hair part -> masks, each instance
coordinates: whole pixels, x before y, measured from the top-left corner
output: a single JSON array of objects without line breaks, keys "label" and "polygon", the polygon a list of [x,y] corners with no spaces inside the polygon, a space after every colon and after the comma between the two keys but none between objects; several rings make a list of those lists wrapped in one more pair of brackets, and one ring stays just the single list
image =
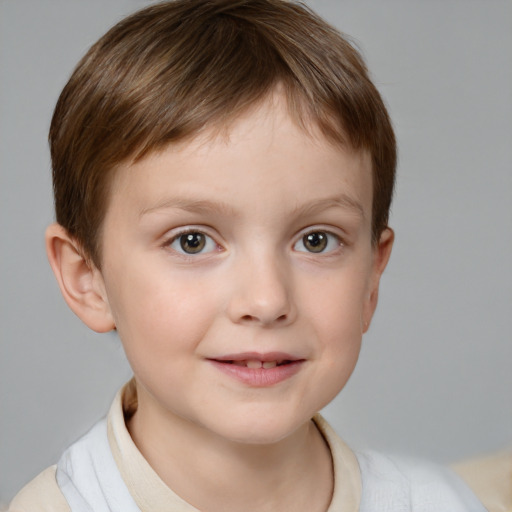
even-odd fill
[{"label": "hair part", "polygon": [[389,117],[381,97],[369,77],[364,61],[348,40],[303,4],[279,0],[175,0],[148,7],[122,20],[95,43],[79,63],[57,102],[49,134],[53,173],[56,219],[81,246],[85,254],[99,268],[101,263],[101,229],[108,205],[110,184],[116,167],[131,159],[136,160],[171,143],[184,140],[214,127],[225,127],[252,106],[261,101],[278,87],[284,91],[291,116],[305,129],[312,121],[331,142],[347,145],[356,150],[368,150],[372,157],[373,177],[372,236],[374,244],[387,225],[394,184],[396,161],[396,143]]}]

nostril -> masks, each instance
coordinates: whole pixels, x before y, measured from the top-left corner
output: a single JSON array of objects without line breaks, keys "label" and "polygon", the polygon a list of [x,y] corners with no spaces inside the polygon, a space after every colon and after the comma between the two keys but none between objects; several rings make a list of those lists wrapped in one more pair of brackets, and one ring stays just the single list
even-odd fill
[{"label": "nostril", "polygon": [[[253,322],[262,321],[257,316],[246,314],[239,318],[243,322]],[[287,314],[283,314],[279,316],[274,320],[274,321],[279,323],[287,320],[288,316]],[[265,323],[267,323],[266,320]]]}]

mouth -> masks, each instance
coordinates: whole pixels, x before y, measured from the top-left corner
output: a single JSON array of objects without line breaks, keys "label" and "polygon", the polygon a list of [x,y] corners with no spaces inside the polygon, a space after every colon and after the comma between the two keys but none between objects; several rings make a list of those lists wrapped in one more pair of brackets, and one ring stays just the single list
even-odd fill
[{"label": "mouth", "polygon": [[217,358],[209,358],[213,361],[224,364],[229,364],[241,367],[245,367],[251,369],[272,369],[281,366],[303,361],[301,358],[282,352],[261,353],[251,352],[247,352],[243,353],[224,355]]},{"label": "mouth", "polygon": [[216,367],[226,374],[248,385],[256,387],[264,387],[271,386],[280,382],[286,380],[296,374],[300,369],[305,360],[288,354],[280,353],[269,353],[265,354],[249,353],[228,355],[217,358],[209,358],[208,360]]},{"label": "mouth", "polygon": [[266,369],[270,369],[287,364],[294,362],[291,360],[282,360],[264,361],[256,359],[248,359],[246,360],[220,360],[222,361],[216,360],[219,362],[227,364],[232,364],[238,366],[245,367],[251,369],[259,369],[261,368]]}]

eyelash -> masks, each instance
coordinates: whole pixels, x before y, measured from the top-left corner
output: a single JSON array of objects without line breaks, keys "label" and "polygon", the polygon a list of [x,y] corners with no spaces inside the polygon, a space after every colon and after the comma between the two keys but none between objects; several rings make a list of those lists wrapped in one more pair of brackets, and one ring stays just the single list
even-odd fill
[{"label": "eyelash", "polygon": [[[170,248],[182,257],[188,258],[192,258],[198,255],[204,255],[213,252],[220,247],[214,239],[203,231],[199,229],[190,228],[177,233],[170,238],[163,244],[165,248]],[[334,252],[344,245],[343,241],[340,236],[327,230],[319,229],[304,232],[300,237],[292,246],[295,251],[314,255],[316,254],[327,255]],[[186,235],[200,235],[204,239],[198,241],[199,245],[197,252],[187,252],[183,246]],[[311,244],[319,246],[319,250],[308,250],[305,244],[309,242]],[[301,243],[305,249],[298,249],[297,247]],[[191,237],[190,242],[196,242]],[[337,245],[332,247],[333,243]],[[194,248],[192,243],[192,249]]]},{"label": "eyelash", "polygon": [[[344,244],[340,236],[327,230],[319,229],[304,232],[301,236],[293,245],[294,250],[310,254],[319,254],[326,255],[334,252],[341,248]],[[309,250],[305,247],[308,237],[313,237],[316,235],[320,235],[320,237],[310,238],[309,242],[315,244],[319,244],[320,250],[317,251],[313,250]],[[305,249],[297,249],[297,245],[301,243]],[[331,247],[334,242],[335,247]],[[326,245],[322,245],[324,241]]]},{"label": "eyelash", "polygon": [[[204,255],[219,249],[219,246],[213,238],[199,229],[186,229],[174,235],[164,243],[164,247],[170,248],[182,257],[193,257],[197,255]],[[187,235],[199,235],[203,237],[202,244],[200,240],[197,252],[188,252],[184,249],[183,244]]]}]

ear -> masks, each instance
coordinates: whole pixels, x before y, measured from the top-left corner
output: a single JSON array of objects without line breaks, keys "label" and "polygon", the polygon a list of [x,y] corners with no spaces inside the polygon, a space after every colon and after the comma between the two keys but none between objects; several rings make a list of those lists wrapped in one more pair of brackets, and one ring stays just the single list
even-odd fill
[{"label": "ear", "polygon": [[362,332],[364,333],[368,331],[373,315],[377,306],[379,289],[380,278],[386,267],[390,257],[394,240],[394,231],[390,228],[385,228],[380,237],[377,247],[374,248],[374,252],[372,264],[372,271],[368,295],[363,312],[362,325]]},{"label": "ear", "polygon": [[88,327],[97,332],[106,332],[115,329],[115,324],[111,313],[101,272],[85,257],[79,245],[60,224],[51,224],[46,231],[46,248],[49,261],[58,283],[62,294],[66,302],[71,309]]}]

